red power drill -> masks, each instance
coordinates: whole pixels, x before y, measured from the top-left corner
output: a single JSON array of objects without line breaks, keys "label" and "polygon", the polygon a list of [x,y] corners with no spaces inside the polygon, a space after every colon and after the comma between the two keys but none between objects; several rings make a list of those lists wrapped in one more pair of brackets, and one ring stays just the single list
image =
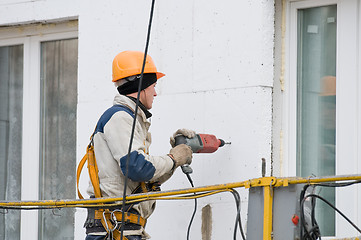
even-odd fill
[{"label": "red power drill", "polygon": [[229,142],[225,142],[224,140],[220,139],[219,140],[216,136],[209,134],[197,134],[192,138],[188,138],[183,135],[176,136],[175,139],[175,144],[176,146],[180,144],[185,144],[191,147],[193,153],[211,153],[215,152],[218,148],[223,146],[226,144],[232,144]]},{"label": "red power drill", "polygon": [[[193,153],[211,153],[215,152],[218,148],[223,146],[226,144],[231,144],[231,142],[225,142],[224,140],[220,139],[219,140],[216,136],[209,134],[197,134],[192,138],[188,138],[183,135],[179,135],[175,137],[175,146],[179,145],[180,144],[185,144],[191,147]],[[193,184],[189,174],[193,172],[192,168],[187,164],[181,166],[181,168],[184,174],[186,174],[188,178],[192,185],[193,187]]]}]

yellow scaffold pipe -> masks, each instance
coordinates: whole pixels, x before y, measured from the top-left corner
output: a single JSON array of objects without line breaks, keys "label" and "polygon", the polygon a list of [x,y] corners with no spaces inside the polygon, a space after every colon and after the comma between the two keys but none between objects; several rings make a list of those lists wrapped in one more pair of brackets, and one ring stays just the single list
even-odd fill
[{"label": "yellow scaffold pipe", "polygon": [[[270,192],[273,187],[278,187],[287,186],[290,184],[313,184],[325,182],[350,181],[351,180],[361,180],[361,175],[343,175],[341,176],[319,177],[300,178],[296,177],[283,178],[269,177],[258,178],[240,182],[221,184],[199,187],[175,190],[143,193],[129,195],[125,198],[129,201],[144,201],[152,199],[161,199],[165,197],[182,195],[200,193],[199,197],[212,194],[212,192],[217,193],[232,190],[230,189],[245,187],[245,188],[256,187],[270,187]],[[117,202],[122,200],[122,197],[105,197],[103,198],[82,199],[72,200],[74,199],[59,200],[48,200],[26,201],[0,201],[0,208],[23,207],[53,207],[57,208],[68,207],[88,207],[88,205],[111,203]],[[181,197],[177,199],[185,199],[187,198]],[[268,194],[272,195],[271,192]],[[272,209],[269,210],[271,213]]]},{"label": "yellow scaffold pipe", "polygon": [[[97,204],[101,204],[117,202],[122,200],[122,197],[104,197],[102,198],[80,199],[74,200],[70,199],[60,200],[48,200],[26,201],[16,201],[10,202],[4,201],[0,201],[0,207],[36,207],[34,206],[43,207],[45,206],[58,208],[63,207],[77,207],[79,204],[81,207],[85,207],[89,204],[93,205]],[[152,192],[136,194],[129,195],[125,198],[129,201],[144,201],[152,199],[156,199],[169,196],[174,196],[187,194],[200,193],[204,193],[200,195],[201,197],[205,194],[215,191],[216,193],[230,190],[234,188],[244,187],[247,181],[243,181],[245,182],[240,182],[200,187],[166,191]]]}]

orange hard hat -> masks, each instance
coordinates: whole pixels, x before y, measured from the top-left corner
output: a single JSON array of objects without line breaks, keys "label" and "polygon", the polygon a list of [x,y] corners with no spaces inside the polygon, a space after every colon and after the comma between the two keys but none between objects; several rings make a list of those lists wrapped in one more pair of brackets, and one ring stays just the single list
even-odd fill
[{"label": "orange hard hat", "polygon": [[336,77],[334,76],[326,76],[321,79],[321,89],[320,96],[335,96],[336,94]]},{"label": "orange hard hat", "polygon": [[[144,58],[144,53],[139,51],[124,51],[115,56],[113,61],[112,70],[112,81],[115,82],[123,78],[135,75],[141,74],[142,67]],[[154,63],[151,57],[147,55],[144,71],[144,73],[156,73],[158,79],[166,75],[164,73],[158,72]]]}]

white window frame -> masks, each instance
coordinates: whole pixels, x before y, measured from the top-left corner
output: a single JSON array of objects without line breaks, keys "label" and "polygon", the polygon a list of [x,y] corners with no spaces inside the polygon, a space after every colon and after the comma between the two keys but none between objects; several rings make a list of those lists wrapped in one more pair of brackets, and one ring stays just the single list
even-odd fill
[{"label": "white window frame", "polygon": [[[360,59],[361,53],[361,4],[359,0],[301,0],[297,1],[287,0],[285,1],[286,21],[284,74],[284,88],[282,104],[284,108],[281,126],[283,133],[282,145],[283,157],[281,156],[283,163],[280,170],[286,176],[296,176],[297,106],[297,11],[298,9],[337,4],[337,47],[336,80],[337,78],[336,99],[336,174],[340,175],[361,174],[361,166],[360,162],[361,156],[361,122],[361,84],[359,84],[361,73]],[[361,226],[361,187],[359,183],[358,186],[336,189],[336,203],[338,208],[345,214],[352,219],[357,226]],[[360,235],[336,212],[336,237],[353,237]]]},{"label": "white window frame", "polygon": [[[10,46],[22,44],[24,46],[23,77],[23,112],[22,135],[22,153],[21,200],[39,200],[39,176],[40,144],[40,66],[41,43],[45,41],[62,40],[67,39],[78,38],[78,28],[77,21],[69,21],[71,22],[52,24],[34,24],[27,26],[11,27],[0,30],[0,46]],[[38,211],[21,211],[21,228],[20,239],[29,239],[38,240]]]}]

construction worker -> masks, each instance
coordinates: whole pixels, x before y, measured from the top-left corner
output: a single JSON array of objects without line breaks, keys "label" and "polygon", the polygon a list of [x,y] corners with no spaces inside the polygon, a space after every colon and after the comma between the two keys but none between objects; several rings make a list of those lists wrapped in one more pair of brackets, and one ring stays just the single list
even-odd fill
[{"label": "construction worker", "polygon": [[[119,93],[115,97],[112,107],[105,111],[98,121],[93,137],[94,150],[98,171],[101,197],[108,197],[123,196],[128,151],[134,117],[136,119],[136,123],[130,156],[129,155],[128,175],[126,195],[157,190],[161,184],[170,178],[177,167],[186,164],[190,164],[192,160],[192,150],[184,144],[179,145],[172,148],[169,153],[162,156],[150,156],[148,150],[151,143],[151,135],[148,131],[150,126],[149,118],[153,115],[148,111],[152,108],[154,98],[157,94],[155,88],[158,79],[165,75],[158,71],[152,59],[148,54],[146,61],[140,95],[140,102],[137,116],[134,116],[138,93],[138,89],[144,54],[136,51],[126,51],[118,54],[113,61],[113,81]],[[86,240],[108,239],[109,231],[118,226],[116,231],[111,232],[114,239],[120,239],[119,232],[122,216],[120,211],[123,206],[118,206],[107,209],[94,210],[89,208],[85,226],[87,235]],[[124,239],[133,240],[148,239],[149,235],[144,230],[146,221],[155,209],[155,201],[146,201],[126,206],[125,222],[123,232]],[[180,128],[170,139],[174,146],[174,136],[179,133],[189,137],[194,137],[194,131]],[[94,188],[91,184],[88,189],[88,194],[92,197],[96,196]],[[109,220],[109,216],[117,218],[117,223]]]}]

